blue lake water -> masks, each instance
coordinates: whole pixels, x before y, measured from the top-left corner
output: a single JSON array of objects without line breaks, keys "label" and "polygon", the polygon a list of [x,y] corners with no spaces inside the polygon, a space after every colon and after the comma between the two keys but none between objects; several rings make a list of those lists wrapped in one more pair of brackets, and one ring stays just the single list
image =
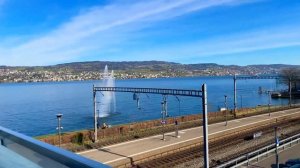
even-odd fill
[{"label": "blue lake water", "polygon": [[[93,84],[98,85],[101,81],[82,81],[80,82],[60,82],[38,83],[18,83],[0,84],[0,125],[25,134],[31,136],[36,136],[46,134],[56,133],[56,126],[57,124],[56,113],[63,113],[62,124],[64,131],[70,131],[93,128],[93,95],[92,90]],[[121,87],[143,87],[166,88],[189,89],[196,89],[200,90],[203,83],[207,83],[208,95],[208,111],[217,111],[220,107],[224,107],[224,95],[228,95],[228,107],[233,108],[233,79],[230,77],[195,77],[193,78],[146,79],[116,80],[116,86]],[[140,111],[136,106],[136,101],[133,101],[133,95],[129,93],[116,93],[116,113],[102,119],[102,121],[112,125],[155,119],[160,118],[162,96],[158,95],[150,95],[140,94]],[[272,78],[267,80],[238,80],[237,88],[238,94],[238,107],[250,107],[268,104],[268,94],[258,94],[258,89],[261,85],[262,89],[271,90],[281,89],[285,87],[280,85]],[[171,117],[181,115],[201,113],[201,98],[179,97],[180,102],[173,96],[168,96],[168,112]],[[273,99],[271,104],[287,104],[289,100],[283,99]]]}]

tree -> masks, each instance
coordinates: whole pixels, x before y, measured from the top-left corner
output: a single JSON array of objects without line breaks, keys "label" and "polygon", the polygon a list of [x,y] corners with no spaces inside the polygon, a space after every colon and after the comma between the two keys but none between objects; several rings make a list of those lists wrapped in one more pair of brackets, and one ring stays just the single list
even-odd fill
[{"label": "tree", "polygon": [[[290,86],[291,88],[291,89],[294,93],[294,91],[298,91],[300,88],[299,89],[300,81],[300,68],[286,68],[281,71],[281,76],[283,79],[283,83],[287,84],[288,86],[289,91],[290,90]],[[291,82],[291,86],[290,85]]]}]

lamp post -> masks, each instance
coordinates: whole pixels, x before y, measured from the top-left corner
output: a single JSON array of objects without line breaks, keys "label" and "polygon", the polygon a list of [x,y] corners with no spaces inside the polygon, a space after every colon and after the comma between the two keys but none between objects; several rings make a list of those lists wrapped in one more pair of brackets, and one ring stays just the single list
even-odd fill
[{"label": "lamp post", "polygon": [[224,101],[225,105],[225,118],[226,122],[225,125],[226,127],[228,123],[227,120],[227,108],[228,110],[227,105],[227,95],[223,96],[225,97],[225,103]]},{"label": "lamp post", "polygon": [[58,127],[57,127],[59,138],[59,148],[61,145],[61,129],[63,129],[63,127],[61,127],[61,119],[63,115],[64,114],[56,114],[56,115],[58,122]]}]

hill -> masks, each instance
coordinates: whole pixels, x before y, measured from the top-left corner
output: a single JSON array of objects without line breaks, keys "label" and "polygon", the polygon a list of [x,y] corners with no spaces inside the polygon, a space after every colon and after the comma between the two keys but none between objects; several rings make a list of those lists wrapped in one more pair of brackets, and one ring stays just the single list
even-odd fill
[{"label": "hill", "polygon": [[269,65],[250,65],[246,66],[228,65],[220,65],[212,63],[198,64],[183,64],[171,62],[157,61],[133,61],[129,62],[125,61],[121,62],[97,61],[90,62],[78,62],[61,64],[50,66],[34,66],[30,67],[20,66],[16,67],[8,66],[0,66],[0,82],[29,82],[52,81],[88,80],[100,79],[101,73],[106,65],[108,65],[109,69],[113,69],[115,73],[115,77],[120,79],[137,78],[147,78],[170,77],[193,76],[225,76],[237,74],[248,75],[279,74],[282,69],[294,67],[300,68],[300,66],[296,65],[273,64]]}]

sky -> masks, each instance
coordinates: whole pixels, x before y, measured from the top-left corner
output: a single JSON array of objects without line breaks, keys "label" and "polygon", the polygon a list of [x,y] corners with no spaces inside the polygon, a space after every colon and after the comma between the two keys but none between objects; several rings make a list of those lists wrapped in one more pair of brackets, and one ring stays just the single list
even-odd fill
[{"label": "sky", "polygon": [[300,0],[294,0],[88,0],[0,0],[0,65],[17,66],[33,66],[52,65],[71,62],[94,61],[145,61],[154,60],[176,62],[185,64],[204,63],[215,63],[225,65],[279,64],[289,64],[300,65]]}]

